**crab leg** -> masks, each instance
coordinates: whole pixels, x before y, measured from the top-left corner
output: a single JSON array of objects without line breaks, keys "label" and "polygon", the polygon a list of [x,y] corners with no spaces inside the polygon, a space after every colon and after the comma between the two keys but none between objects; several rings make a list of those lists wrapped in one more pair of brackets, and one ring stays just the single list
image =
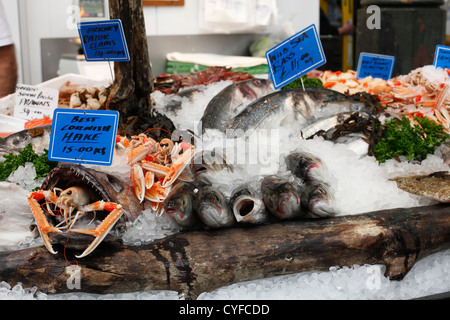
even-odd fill
[{"label": "crab leg", "polygon": [[37,200],[45,199],[43,198],[51,197],[51,201],[56,202],[56,196],[52,192],[48,191],[44,191],[40,190],[41,191],[34,192],[28,195],[28,201],[35,219],[38,226],[38,229],[45,246],[50,253],[54,254],[58,253],[52,248],[48,234],[51,233],[61,233],[63,232],[54,227],[50,225],[46,218],[42,209]]},{"label": "crab leg", "polygon": [[166,175],[161,185],[165,188],[171,186],[190,162],[194,155],[194,148],[195,147],[191,146],[190,147],[186,149],[183,153],[172,165]]},{"label": "crab leg", "polygon": [[166,166],[160,164],[154,163],[147,161],[142,161],[141,164],[143,169],[149,171],[153,172],[157,177],[165,177],[169,171],[169,168]]},{"label": "crab leg", "polygon": [[71,231],[74,232],[93,236],[95,238],[92,243],[88,246],[82,254],[75,257],[82,258],[88,255],[99,245],[115,224],[119,220],[123,213],[122,205],[109,202],[99,201],[89,205],[83,206],[83,211],[87,211],[106,210],[110,212],[106,218],[94,229],[75,229]]}]

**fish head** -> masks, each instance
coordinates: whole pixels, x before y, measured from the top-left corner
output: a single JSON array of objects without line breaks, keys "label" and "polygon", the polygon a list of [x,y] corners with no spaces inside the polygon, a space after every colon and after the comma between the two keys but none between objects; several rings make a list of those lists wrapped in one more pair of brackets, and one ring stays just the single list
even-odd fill
[{"label": "fish head", "polygon": [[291,217],[295,215],[301,211],[300,198],[297,192],[293,191],[288,191],[283,193],[279,195],[278,202],[277,215],[282,218],[287,218]]},{"label": "fish head", "polygon": [[251,100],[256,100],[257,98],[270,93],[274,91],[274,89],[271,80],[261,79],[252,79],[244,81],[239,83],[239,90],[242,94],[243,98]]},{"label": "fish head", "polygon": [[261,185],[261,189],[264,203],[269,211],[281,219],[287,219],[300,213],[301,209],[299,192],[297,190],[289,181],[275,176],[269,176],[264,178]]},{"label": "fish head", "polygon": [[234,223],[234,217],[232,213],[227,200],[224,194],[214,187],[210,185],[202,187],[199,191],[194,203],[195,210],[202,221],[208,226],[214,228],[227,227]]},{"label": "fish head", "polygon": [[307,187],[308,191],[308,202],[307,204],[308,208],[313,215],[319,217],[327,217],[335,215],[337,212],[335,200],[332,192],[330,186],[324,183],[316,182]]},{"label": "fish head", "polygon": [[286,161],[287,169],[293,173],[294,175],[303,180],[311,180],[313,175],[313,170],[320,169],[324,167],[324,165],[321,160],[310,154],[305,152],[295,152],[288,155],[285,160]]},{"label": "fish head", "polygon": [[171,191],[167,198],[164,202],[164,209],[166,213],[182,226],[190,224],[193,220],[193,203],[195,194],[194,193],[195,187],[191,187],[189,183],[183,183],[183,182],[176,185]]}]

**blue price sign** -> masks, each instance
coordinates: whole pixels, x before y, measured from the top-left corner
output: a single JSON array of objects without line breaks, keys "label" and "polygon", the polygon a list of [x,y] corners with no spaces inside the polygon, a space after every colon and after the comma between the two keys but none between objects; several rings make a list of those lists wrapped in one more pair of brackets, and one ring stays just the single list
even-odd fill
[{"label": "blue price sign", "polygon": [[445,69],[445,68],[449,69],[450,67],[450,47],[445,46],[441,45],[437,45],[434,58],[434,65],[437,69],[439,67]]},{"label": "blue price sign", "polygon": [[117,20],[112,20],[93,22],[84,22],[78,23],[78,30],[85,56],[86,61],[103,61],[107,60],[114,61],[129,61],[130,59],[127,45],[121,20],[115,19]]},{"label": "blue price sign", "polygon": [[310,71],[326,63],[326,60],[317,30],[314,24],[313,24],[266,52],[266,56],[268,63],[270,74],[274,87],[277,89],[289,83]]},{"label": "blue price sign", "polygon": [[357,71],[357,79],[361,79],[370,76],[374,78],[381,78],[385,80],[391,79],[395,62],[395,57],[391,56],[375,54],[361,52],[359,60]]},{"label": "blue price sign", "polygon": [[56,161],[90,164],[103,165],[107,166],[111,165],[113,158],[119,115],[118,111],[101,111],[87,110],[65,109],[55,109],[53,116],[52,130],[50,140],[48,156],[49,160]]}]

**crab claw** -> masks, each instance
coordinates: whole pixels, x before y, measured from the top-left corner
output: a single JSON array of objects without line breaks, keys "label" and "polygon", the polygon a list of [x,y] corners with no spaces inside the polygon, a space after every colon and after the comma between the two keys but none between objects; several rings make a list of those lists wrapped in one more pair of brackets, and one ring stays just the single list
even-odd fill
[{"label": "crab claw", "polygon": [[186,167],[190,162],[194,156],[194,148],[195,147],[191,146],[190,147],[185,149],[183,153],[172,165],[166,175],[161,185],[162,187],[166,188],[172,185]]},{"label": "crab claw", "polygon": [[50,225],[46,218],[42,209],[38,202],[40,200],[44,198],[44,195],[42,191],[32,192],[28,197],[28,201],[35,219],[38,226],[38,229],[45,246],[50,253],[55,254],[57,253],[53,248],[50,242],[49,236],[47,236],[51,233],[61,233],[63,232],[54,227]]},{"label": "crab claw", "polygon": [[145,178],[144,173],[141,166],[138,164],[134,164],[132,168],[132,178],[134,190],[137,197],[140,201],[141,203],[144,199],[146,185],[146,181]]},{"label": "crab claw", "polygon": [[[146,189],[150,189],[153,186],[154,182],[154,177],[155,179],[153,172],[149,171],[145,173],[145,187]],[[145,192],[144,193],[145,195]]]},{"label": "crab claw", "polygon": [[165,200],[170,191],[170,188],[165,188],[161,186],[159,182],[155,182],[149,190],[148,188],[145,192],[145,199],[153,203],[159,203]]},{"label": "crab claw", "polygon": [[91,211],[100,210],[106,210],[110,212],[106,218],[94,229],[75,229],[71,231],[74,232],[93,236],[95,238],[89,246],[85,250],[81,255],[75,256],[78,258],[82,258],[90,254],[99,245],[109,232],[115,224],[121,217],[123,213],[122,205],[109,202],[99,201],[90,205],[84,206],[83,210]]}]

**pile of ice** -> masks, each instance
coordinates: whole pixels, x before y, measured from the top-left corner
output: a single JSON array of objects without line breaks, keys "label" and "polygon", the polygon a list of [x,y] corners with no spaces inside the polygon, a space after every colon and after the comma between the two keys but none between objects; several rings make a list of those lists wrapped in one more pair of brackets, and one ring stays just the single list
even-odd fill
[{"label": "pile of ice", "polygon": [[17,184],[27,190],[33,190],[33,189],[41,186],[43,181],[45,178],[36,179],[37,174],[34,166],[32,162],[28,162],[23,166],[19,166],[18,169],[11,173],[9,177],[6,180],[6,181]]},{"label": "pile of ice", "polygon": [[167,214],[158,214],[153,212],[151,208],[146,208],[143,212],[126,230],[122,237],[124,244],[128,245],[137,246],[150,243],[151,242],[179,232],[180,229]]},{"label": "pile of ice", "polygon": [[[216,94],[234,82],[230,80],[226,80],[213,83],[206,86],[201,85],[188,88],[190,89],[198,90],[193,93],[191,97],[188,97],[177,94],[166,95],[159,91],[154,91],[151,96],[155,102],[154,109],[170,118],[176,127],[181,130],[190,130],[194,131],[197,130],[196,125],[201,118],[208,104]],[[181,108],[177,110],[167,110],[167,105],[168,105],[174,102],[181,102]],[[181,94],[184,91],[180,91]]]}]

